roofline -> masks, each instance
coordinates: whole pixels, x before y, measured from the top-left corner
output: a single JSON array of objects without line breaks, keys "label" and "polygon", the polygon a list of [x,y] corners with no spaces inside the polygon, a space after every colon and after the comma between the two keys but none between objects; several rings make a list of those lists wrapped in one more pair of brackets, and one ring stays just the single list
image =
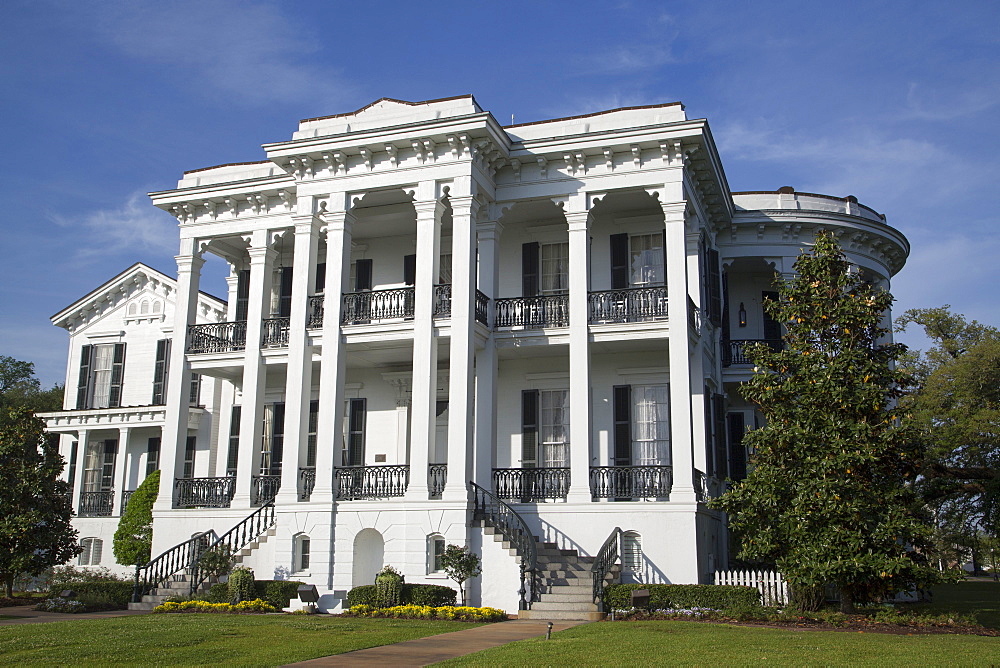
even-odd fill
[{"label": "roofline", "polygon": [[683,103],[677,101],[668,103],[649,105],[623,107],[595,112],[588,114],[557,118],[502,126],[505,129],[521,127],[564,121],[595,117],[596,116],[622,111],[664,108],[679,105],[683,108]]},{"label": "roofline", "polygon": [[388,101],[406,105],[415,106],[468,98],[472,100],[476,107],[482,110],[471,93],[455,96],[414,102],[387,97],[380,98],[354,111],[299,120],[300,124],[310,122],[350,116],[359,113],[384,101]]},{"label": "roofline", "polygon": [[238,162],[221,164],[190,170],[184,171],[182,175],[186,175],[209,170],[225,167],[234,166],[244,166],[264,164],[272,162],[268,160],[262,160],[260,161]]},{"label": "roofline", "polygon": [[817,193],[797,191],[789,185],[774,191],[761,190],[732,192],[731,195],[735,196],[740,195],[769,194],[790,194],[801,195],[844,202],[849,202],[854,203],[879,217],[884,221],[885,215],[864,204],[859,202],[857,197],[853,195],[849,195],[841,197]]}]

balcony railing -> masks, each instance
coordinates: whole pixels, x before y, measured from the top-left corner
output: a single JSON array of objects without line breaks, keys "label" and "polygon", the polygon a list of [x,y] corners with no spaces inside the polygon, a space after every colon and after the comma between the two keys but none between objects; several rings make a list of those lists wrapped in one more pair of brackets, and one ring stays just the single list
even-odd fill
[{"label": "balcony railing", "polygon": [[324,295],[309,297],[307,308],[307,328],[317,328],[322,327],[324,311]]},{"label": "balcony railing", "polygon": [[536,328],[553,327],[566,327],[569,323],[568,295],[564,294],[529,297],[504,298],[495,300],[495,328],[512,327]]},{"label": "balcony railing", "polygon": [[412,319],[414,315],[414,289],[410,287],[393,289],[368,291],[343,294],[343,301],[344,311],[342,317],[342,324],[361,324],[389,320]]},{"label": "balcony railing", "polygon": [[429,464],[428,471],[429,499],[441,499],[447,479],[447,464]]},{"label": "balcony railing", "polygon": [[433,316],[438,317],[450,316],[451,312],[451,284],[434,285],[434,295]]},{"label": "balcony railing", "polygon": [[251,496],[251,503],[254,505],[261,505],[273,501],[279,490],[281,483],[281,475],[261,475],[253,477],[252,481]]},{"label": "balcony railing", "polygon": [[310,500],[312,492],[315,486],[316,478],[316,471],[314,467],[301,467],[299,470],[299,501],[306,501]]},{"label": "balcony railing", "polygon": [[382,466],[360,466],[344,467],[336,469],[337,488],[336,493],[336,500],[367,500],[380,499],[404,496],[409,480],[409,465],[384,465]]},{"label": "balcony railing", "polygon": [[188,333],[187,352],[192,354],[203,353],[218,353],[244,350],[246,339],[246,321],[241,321],[193,325],[188,326]]},{"label": "balcony railing", "polygon": [[640,465],[638,466],[610,466],[590,468],[590,480],[591,496],[596,499],[604,498],[625,500],[647,498],[669,498],[672,485],[672,467],[668,465]]},{"label": "balcony railing", "polygon": [[126,490],[122,492],[121,504],[119,510],[119,514],[124,513],[125,510],[130,499],[135,492],[135,490]]},{"label": "balcony railing", "polygon": [[114,493],[112,489],[107,491],[85,492],[81,492],[79,502],[79,508],[78,515],[81,517],[107,517],[112,515]]},{"label": "balcony railing", "polygon": [[668,315],[667,287],[643,287],[592,292],[588,294],[589,318],[590,323],[621,323],[660,320],[665,320]]},{"label": "balcony railing", "polygon": [[289,317],[281,317],[262,320],[262,347],[280,348],[288,346],[290,321]]},{"label": "balcony railing", "polygon": [[493,469],[494,487],[497,496],[501,499],[509,499],[521,502],[543,501],[547,499],[565,499],[568,493],[570,482],[570,469],[566,467],[552,468],[501,468]]},{"label": "balcony railing", "polygon": [[764,344],[773,351],[781,351],[783,343],[781,339],[755,339],[753,340],[731,340],[722,342],[722,362],[724,366],[739,365],[748,365],[753,364],[746,354],[746,349],[755,344]]},{"label": "balcony railing", "polygon": [[489,326],[488,319],[489,297],[477,289],[475,297],[475,316],[476,320],[485,325]]},{"label": "balcony railing", "polygon": [[235,489],[235,476],[222,477],[188,478],[175,480],[176,500],[174,504],[178,507],[198,507],[229,508]]}]

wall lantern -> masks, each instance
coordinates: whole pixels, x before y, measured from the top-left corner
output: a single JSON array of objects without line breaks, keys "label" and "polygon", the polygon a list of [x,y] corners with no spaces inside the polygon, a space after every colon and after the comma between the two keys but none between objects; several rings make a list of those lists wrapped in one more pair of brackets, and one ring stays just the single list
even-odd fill
[{"label": "wall lantern", "polygon": [[741,301],[738,313],[739,323],[739,327],[747,327],[747,312],[745,306]]}]

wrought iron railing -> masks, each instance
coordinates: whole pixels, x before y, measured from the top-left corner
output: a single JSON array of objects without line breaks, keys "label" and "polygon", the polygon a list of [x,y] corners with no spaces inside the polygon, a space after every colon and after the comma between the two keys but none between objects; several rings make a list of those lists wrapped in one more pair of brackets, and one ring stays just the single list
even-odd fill
[{"label": "wrought iron railing", "polygon": [[450,316],[451,312],[451,284],[434,285],[434,295],[433,316]]},{"label": "wrought iron railing", "polygon": [[519,610],[531,609],[531,604],[537,599],[538,587],[535,580],[537,571],[537,544],[534,536],[521,516],[510,506],[501,500],[498,496],[470,481],[469,487],[474,497],[474,518],[483,522],[483,525],[495,528],[511,546],[520,558],[520,569]]},{"label": "wrought iron railing", "polygon": [[125,513],[124,512],[130,499],[136,490],[126,490],[122,492],[121,504],[120,505],[119,514]]},{"label": "wrought iron railing", "polygon": [[279,348],[288,346],[289,336],[290,318],[286,317],[281,317],[262,320],[262,347],[268,347]]},{"label": "wrought iron railing", "polygon": [[85,491],[80,493],[78,516],[83,517],[104,517],[111,516],[113,508],[114,490],[103,491],[89,492]]},{"label": "wrought iron railing", "polygon": [[565,499],[568,493],[570,484],[570,469],[566,467],[550,468],[493,468],[494,488],[498,497],[502,499],[510,499],[522,502],[542,501],[548,499]]},{"label": "wrought iron railing", "polygon": [[693,481],[696,499],[700,503],[706,503],[711,497],[708,480],[708,476],[703,472],[697,469],[693,469]]},{"label": "wrought iron railing", "polygon": [[224,552],[230,555],[235,555],[271,528],[276,522],[274,506],[273,502],[267,502],[231,529],[217,538],[196,555],[192,562],[190,577],[190,592],[195,594],[209,574],[200,569],[200,562],[206,553],[216,551]]},{"label": "wrought iron railing", "polygon": [[168,578],[183,569],[192,567],[215,538],[215,533],[213,529],[199,534],[170,548],[145,564],[136,566],[135,578],[132,601],[139,602],[143,596],[166,582]]},{"label": "wrought iron railing", "polygon": [[225,477],[185,478],[175,479],[175,507],[206,507],[229,508],[235,489],[235,476]]},{"label": "wrought iron railing", "polygon": [[660,320],[665,320],[668,315],[667,287],[662,286],[657,287],[644,287],[612,290],[592,292],[588,294],[589,318],[590,323],[621,323]]},{"label": "wrought iron railing", "polygon": [[316,481],[316,471],[315,467],[301,467],[299,470],[299,500],[304,501],[308,501],[311,497]]},{"label": "wrought iron railing", "polygon": [[187,352],[192,354],[203,353],[216,353],[245,350],[246,340],[246,321],[227,322],[193,325],[188,326]]},{"label": "wrought iron railing", "polygon": [[593,589],[594,602],[599,606],[599,610],[603,610],[603,593],[607,576],[620,561],[621,555],[622,531],[619,527],[615,527],[598,552],[592,567]]},{"label": "wrought iron railing", "polygon": [[428,475],[429,499],[441,499],[447,479],[447,464],[428,464]]},{"label": "wrought iron railing", "polygon": [[343,295],[343,302],[344,310],[342,317],[342,324],[362,324],[387,320],[410,319],[414,317],[414,289],[410,287],[402,288],[347,293]]},{"label": "wrought iron railing", "polygon": [[251,491],[251,503],[255,505],[272,502],[279,491],[281,483],[281,475],[261,475],[253,477]]},{"label": "wrought iron railing", "polygon": [[495,311],[495,328],[512,327],[537,328],[552,327],[564,327],[569,325],[568,294],[495,299],[494,303]]},{"label": "wrought iron railing", "polygon": [[382,466],[357,466],[341,467],[336,469],[337,488],[336,493],[336,500],[370,500],[404,496],[409,482],[409,465],[384,465]]},{"label": "wrought iron railing", "polygon": [[669,498],[672,485],[672,467],[668,465],[641,465],[637,466],[607,466],[590,468],[590,479],[591,497],[596,498],[621,499],[648,498]]},{"label": "wrought iron railing", "polygon": [[475,296],[475,317],[478,322],[488,326],[489,297],[477,289]]},{"label": "wrought iron railing", "polygon": [[753,362],[747,356],[747,348],[757,344],[762,344],[774,351],[779,351],[783,348],[783,343],[781,339],[753,339],[751,340],[724,340],[722,343],[722,362],[724,366],[737,365],[749,365]]},{"label": "wrought iron railing", "polygon": [[307,328],[315,328],[322,327],[324,311],[324,295],[309,297],[307,308]]}]

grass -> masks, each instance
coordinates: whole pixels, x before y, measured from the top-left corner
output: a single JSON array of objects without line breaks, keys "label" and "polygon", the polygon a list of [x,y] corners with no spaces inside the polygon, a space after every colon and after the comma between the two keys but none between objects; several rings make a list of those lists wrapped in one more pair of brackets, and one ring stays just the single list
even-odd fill
[{"label": "grass", "polygon": [[396,620],[310,616],[176,614],[172,615],[148,615],[0,627],[0,665],[63,665],[86,666],[128,665],[278,665],[479,626],[473,623],[421,620]]},{"label": "grass", "polygon": [[513,643],[437,664],[443,666],[624,666],[683,665],[794,665],[798,666],[857,665],[987,665],[1000,663],[1000,641],[992,637],[945,635],[901,636],[830,631],[800,631],[674,621],[649,622],[604,622],[575,627],[554,634],[552,640],[534,639]]},{"label": "grass", "polygon": [[25,616],[17,615],[0,615],[0,620],[21,619],[25,618],[23,617]]},{"label": "grass", "polygon": [[911,608],[916,611],[938,613],[954,612],[974,616],[981,625],[994,629],[1000,629],[1000,582],[983,580],[967,580],[956,584],[939,586],[933,589],[933,602],[926,604],[916,604]]}]

